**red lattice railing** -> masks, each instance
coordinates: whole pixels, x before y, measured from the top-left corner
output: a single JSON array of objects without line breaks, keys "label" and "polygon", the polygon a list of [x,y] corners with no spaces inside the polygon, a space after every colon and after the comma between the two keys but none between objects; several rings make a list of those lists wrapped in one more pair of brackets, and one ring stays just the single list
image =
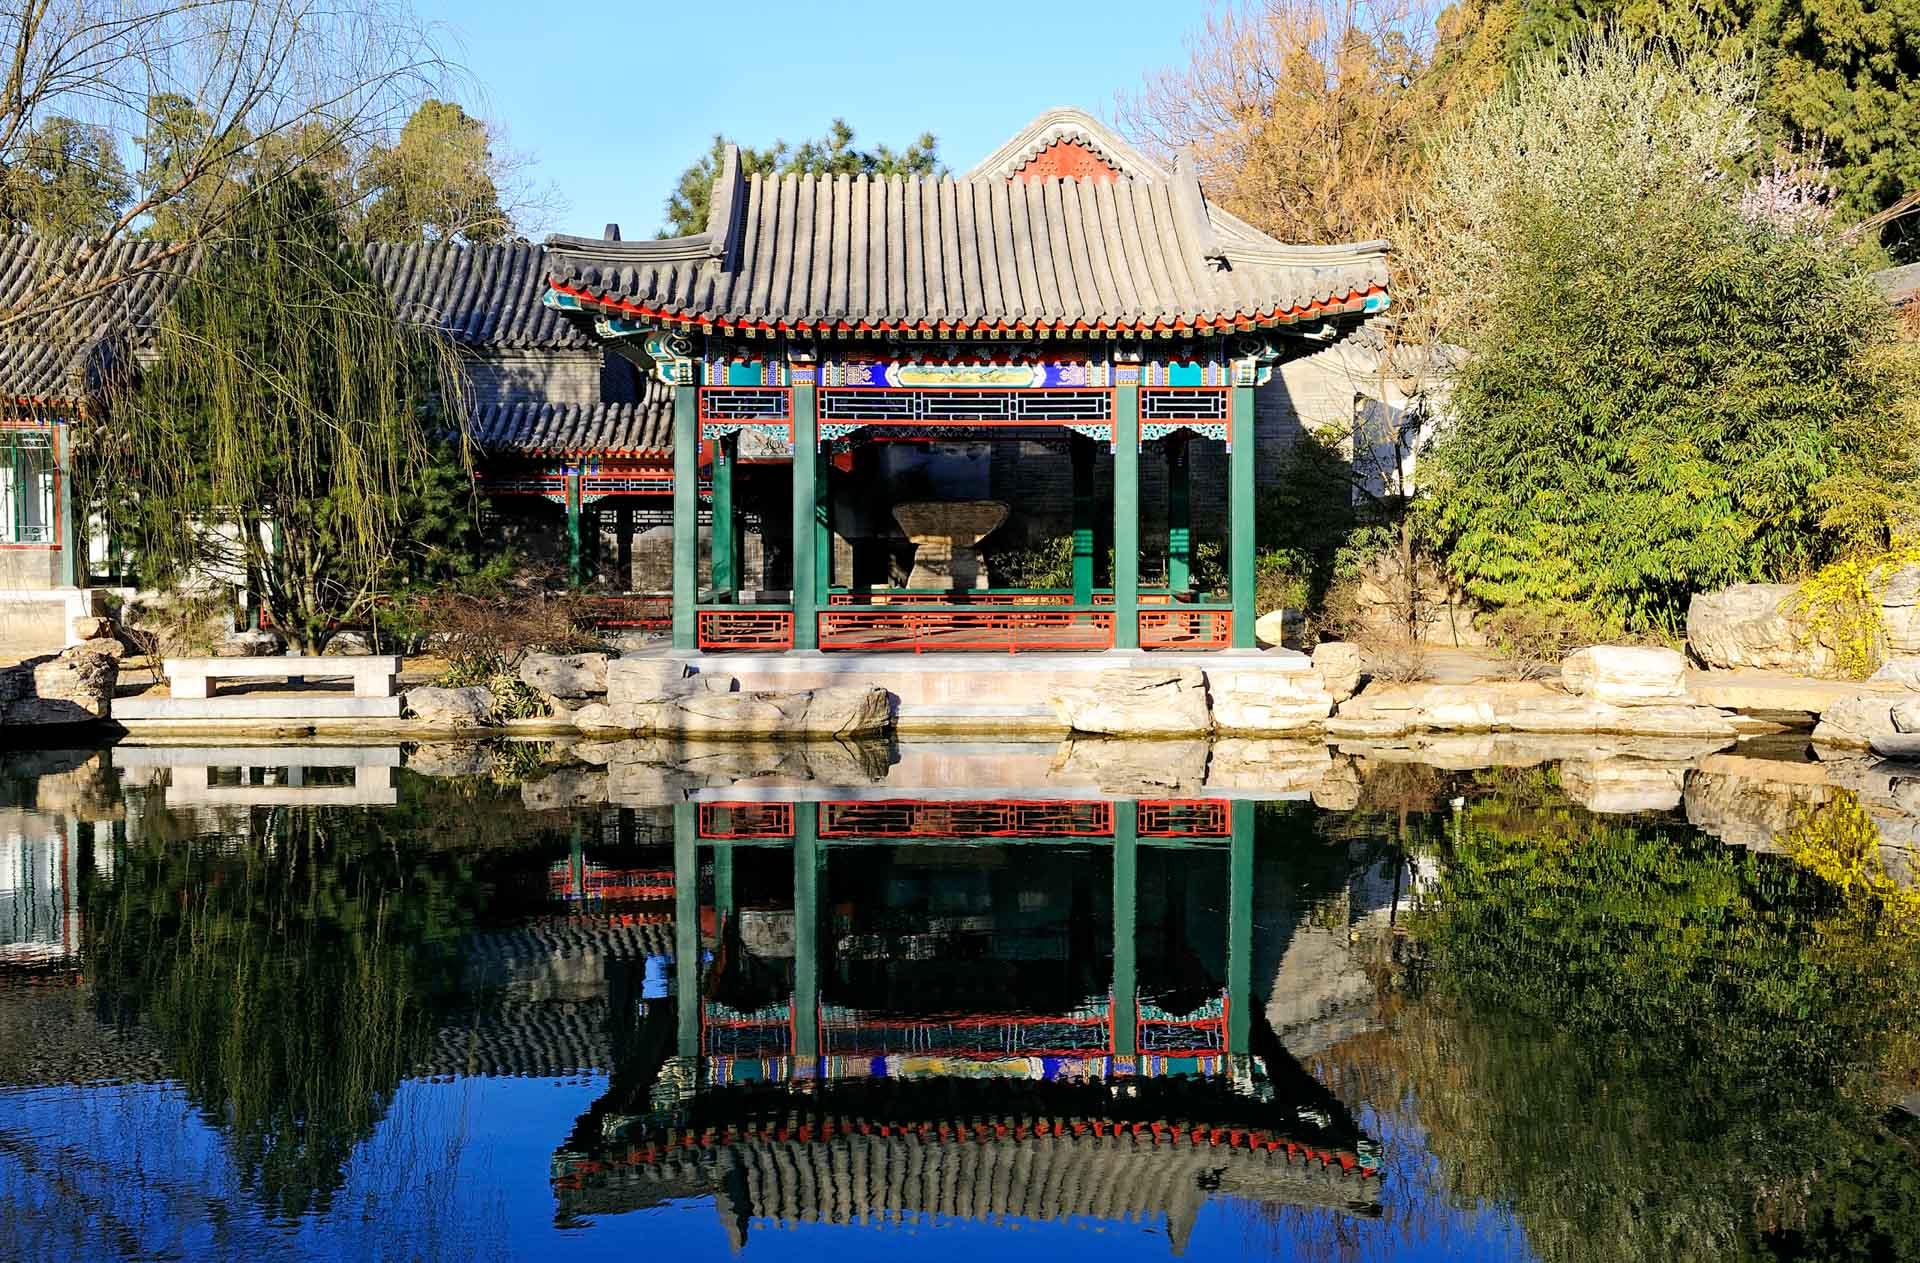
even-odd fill
[{"label": "red lattice railing", "polygon": [[697,611],[696,631],[698,647],[706,652],[735,650],[756,651],[787,650],[793,648],[794,632],[792,611],[741,607],[726,609],[704,609]]},{"label": "red lattice railing", "polygon": [[1041,800],[936,801],[919,800],[830,801],[821,805],[819,832],[821,837],[928,837],[951,838],[980,837],[1105,837],[1113,835],[1113,804],[1099,801]]},{"label": "red lattice railing", "polygon": [[1108,610],[1072,609],[910,608],[894,609],[830,609],[817,614],[820,650],[913,651],[985,650],[1006,652],[1106,650],[1114,644],[1114,611]]},{"label": "red lattice railing", "polygon": [[701,838],[721,840],[792,837],[794,830],[793,807],[787,803],[730,802],[700,803],[698,817],[698,834]]},{"label": "red lattice railing", "polygon": [[1176,648],[1195,649],[1225,649],[1232,644],[1232,614],[1229,608],[1171,606],[1163,609],[1140,610],[1138,614],[1139,643],[1142,649]]},{"label": "red lattice railing", "polygon": [[[971,591],[876,589],[862,592],[833,592],[828,599],[829,607],[856,606],[1069,607],[1075,604],[1072,592],[1039,590],[990,590]],[[1173,603],[1173,596],[1165,591],[1142,590],[1137,603],[1149,606],[1165,606]],[[1092,593],[1091,603],[1097,606],[1113,606],[1115,598],[1111,591]]]},{"label": "red lattice railing", "polygon": [[1143,837],[1228,837],[1231,832],[1229,804],[1220,800],[1141,800],[1137,806],[1137,835]]}]

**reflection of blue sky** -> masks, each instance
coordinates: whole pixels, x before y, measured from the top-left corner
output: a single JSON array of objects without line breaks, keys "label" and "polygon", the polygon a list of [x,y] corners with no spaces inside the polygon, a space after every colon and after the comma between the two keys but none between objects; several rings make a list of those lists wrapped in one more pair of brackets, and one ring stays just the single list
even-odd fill
[{"label": "reflection of blue sky", "polygon": [[[236,1178],[218,1135],[171,1085],[103,1086],[0,1094],[0,1255],[17,1248],[40,1258],[148,1257],[281,1259],[356,1258],[539,1258],[696,1260],[733,1258],[711,1201],[694,1200],[558,1229],[549,1179],[550,1160],[579,1117],[608,1088],[604,1077],[573,1079],[483,1079],[404,1083],[374,1136],[359,1148],[329,1209],[288,1225],[269,1222]],[[1530,1258],[1520,1226],[1500,1207],[1455,1208],[1448,1200],[1411,1110],[1364,1111],[1361,1125],[1383,1145],[1385,1215],[1373,1221],[1316,1210],[1262,1211],[1247,1203],[1214,1197],[1202,1209],[1185,1256],[1196,1259],[1429,1260]],[[897,1261],[906,1249],[916,1261],[1074,1257],[1074,1252],[1097,1248],[1103,1258],[1162,1260],[1172,1256],[1162,1223],[922,1221],[887,1227],[753,1227],[742,1258],[749,1260]]]}]

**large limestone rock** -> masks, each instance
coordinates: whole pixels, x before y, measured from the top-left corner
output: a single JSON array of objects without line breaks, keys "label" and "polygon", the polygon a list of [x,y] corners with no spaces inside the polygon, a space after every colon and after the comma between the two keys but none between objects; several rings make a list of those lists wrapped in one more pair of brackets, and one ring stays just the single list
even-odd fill
[{"label": "large limestone rock", "polygon": [[323,656],[364,656],[373,654],[373,645],[369,638],[360,632],[350,631],[342,631],[335,634],[328,639],[322,651]]},{"label": "large limestone rock", "polygon": [[1255,638],[1264,647],[1293,647],[1299,644],[1305,625],[1304,611],[1298,609],[1280,608],[1259,616],[1255,622]]},{"label": "large limestone rock", "polygon": [[403,699],[407,710],[426,725],[453,730],[478,728],[490,725],[496,702],[489,690],[479,686],[448,688],[436,686],[420,686],[407,691]]},{"label": "large limestone rock", "polygon": [[685,662],[667,657],[623,658],[606,661],[604,665],[604,682],[608,706],[618,706],[649,702],[666,697],[674,685],[688,677]]},{"label": "large limestone rock", "polygon": [[1688,650],[1706,667],[1721,669],[1751,668],[1820,676],[1836,674],[1839,669],[1837,647],[1817,637],[1806,615],[1795,608],[1796,585],[1785,584],[1740,584],[1714,592],[1696,594],[1690,601],[1687,622]]},{"label": "large limestone rock", "polygon": [[1892,737],[1896,732],[1892,716],[1895,698],[1884,694],[1863,694],[1855,697],[1842,699],[1830,705],[1824,710],[1812,735],[1813,744],[1842,748],[1865,749],[1878,737]]},{"label": "large limestone rock", "polygon": [[1681,704],[1687,700],[1685,681],[1686,659],[1678,651],[1655,647],[1600,645],[1579,649],[1562,661],[1562,682],[1569,692],[1614,706]]},{"label": "large limestone rock", "polygon": [[114,642],[89,641],[51,658],[9,668],[0,682],[0,701],[4,701],[4,722],[9,725],[84,723],[109,718],[118,676],[118,661],[114,653],[94,652],[93,648]]},{"label": "large limestone rock", "polygon": [[590,703],[571,713],[574,726],[593,733],[640,733],[750,742],[794,737],[847,738],[875,735],[887,731],[892,721],[890,696],[878,686],[848,686],[777,692],[738,692],[714,690],[688,682],[676,682],[666,696],[633,702]]},{"label": "large limestone rock", "polygon": [[1324,685],[1323,677],[1302,658],[1294,670],[1277,669],[1283,664],[1244,670],[1206,671],[1206,679],[1214,726],[1221,732],[1244,734],[1296,734],[1320,730],[1336,702]]},{"label": "large limestone rock", "polygon": [[600,652],[568,655],[529,654],[520,663],[517,673],[520,679],[543,698],[554,712],[570,711],[606,695],[608,690],[608,657]]},{"label": "large limestone rock", "polygon": [[253,657],[276,656],[284,652],[285,644],[276,633],[262,628],[230,633],[214,648],[214,656],[225,657]]},{"label": "large limestone rock", "polygon": [[1491,682],[1471,685],[1417,685],[1373,686],[1344,703],[1327,725],[1327,733],[1339,740],[1376,740],[1400,737],[1418,731],[1561,734],[1603,734],[1730,741],[1739,735],[1732,716],[1714,707],[1684,703],[1616,705],[1531,682]]},{"label": "large limestone rock", "polygon": [[1920,566],[1906,566],[1884,577],[1880,591],[1880,613],[1885,627],[1887,652],[1894,655],[1920,654]]},{"label": "large limestone rock", "polygon": [[1362,660],[1359,646],[1350,642],[1326,641],[1316,646],[1312,653],[1312,663],[1321,675],[1325,689],[1336,703],[1344,701],[1357,691],[1362,673]]},{"label": "large limestone rock", "polygon": [[1134,668],[1102,672],[1092,684],[1058,688],[1047,700],[1059,720],[1075,732],[1122,736],[1189,736],[1210,731],[1205,677],[1198,668],[1172,669]]},{"label": "large limestone rock", "polygon": [[1920,655],[1894,655],[1885,659],[1869,679],[1870,683],[1893,685],[1909,689],[1920,689]]}]

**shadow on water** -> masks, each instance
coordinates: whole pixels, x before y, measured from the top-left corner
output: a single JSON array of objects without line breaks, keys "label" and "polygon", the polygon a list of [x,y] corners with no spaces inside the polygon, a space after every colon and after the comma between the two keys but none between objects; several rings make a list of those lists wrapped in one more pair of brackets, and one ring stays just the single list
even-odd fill
[{"label": "shadow on water", "polygon": [[0,773],[0,1256],[44,1258],[193,1254],[509,1257],[644,1245],[672,1257],[809,1256],[899,1230],[942,1249],[1056,1255],[1098,1227],[1127,1256],[1619,1258],[1920,1258],[1920,1137],[1902,1103],[1920,1089],[1920,909],[1902,769],[1663,749],[1343,750],[1297,743],[701,747],[632,741],[589,745],[135,746],[23,754]]}]

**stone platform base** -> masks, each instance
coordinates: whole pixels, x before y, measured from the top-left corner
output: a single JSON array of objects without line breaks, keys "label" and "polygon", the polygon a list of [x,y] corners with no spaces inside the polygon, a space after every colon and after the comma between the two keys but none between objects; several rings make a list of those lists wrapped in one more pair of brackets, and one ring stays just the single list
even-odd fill
[{"label": "stone platform base", "polygon": [[1069,730],[1046,700],[1056,689],[1094,685],[1103,674],[1133,669],[1230,671],[1270,669],[1290,673],[1303,669],[1306,656],[1289,650],[1208,652],[1126,651],[1081,654],[871,653],[700,654],[683,656],[695,673],[732,676],[742,691],[782,691],[850,685],[877,685],[896,698],[895,730],[903,735],[1065,736]]},{"label": "stone platform base", "polygon": [[215,696],[210,698],[136,697],[116,699],[111,710],[115,721],[165,721],[173,723],[213,720],[270,723],[286,720],[398,720],[402,711],[400,697],[365,698],[339,694],[284,693],[253,694],[237,696]]}]

